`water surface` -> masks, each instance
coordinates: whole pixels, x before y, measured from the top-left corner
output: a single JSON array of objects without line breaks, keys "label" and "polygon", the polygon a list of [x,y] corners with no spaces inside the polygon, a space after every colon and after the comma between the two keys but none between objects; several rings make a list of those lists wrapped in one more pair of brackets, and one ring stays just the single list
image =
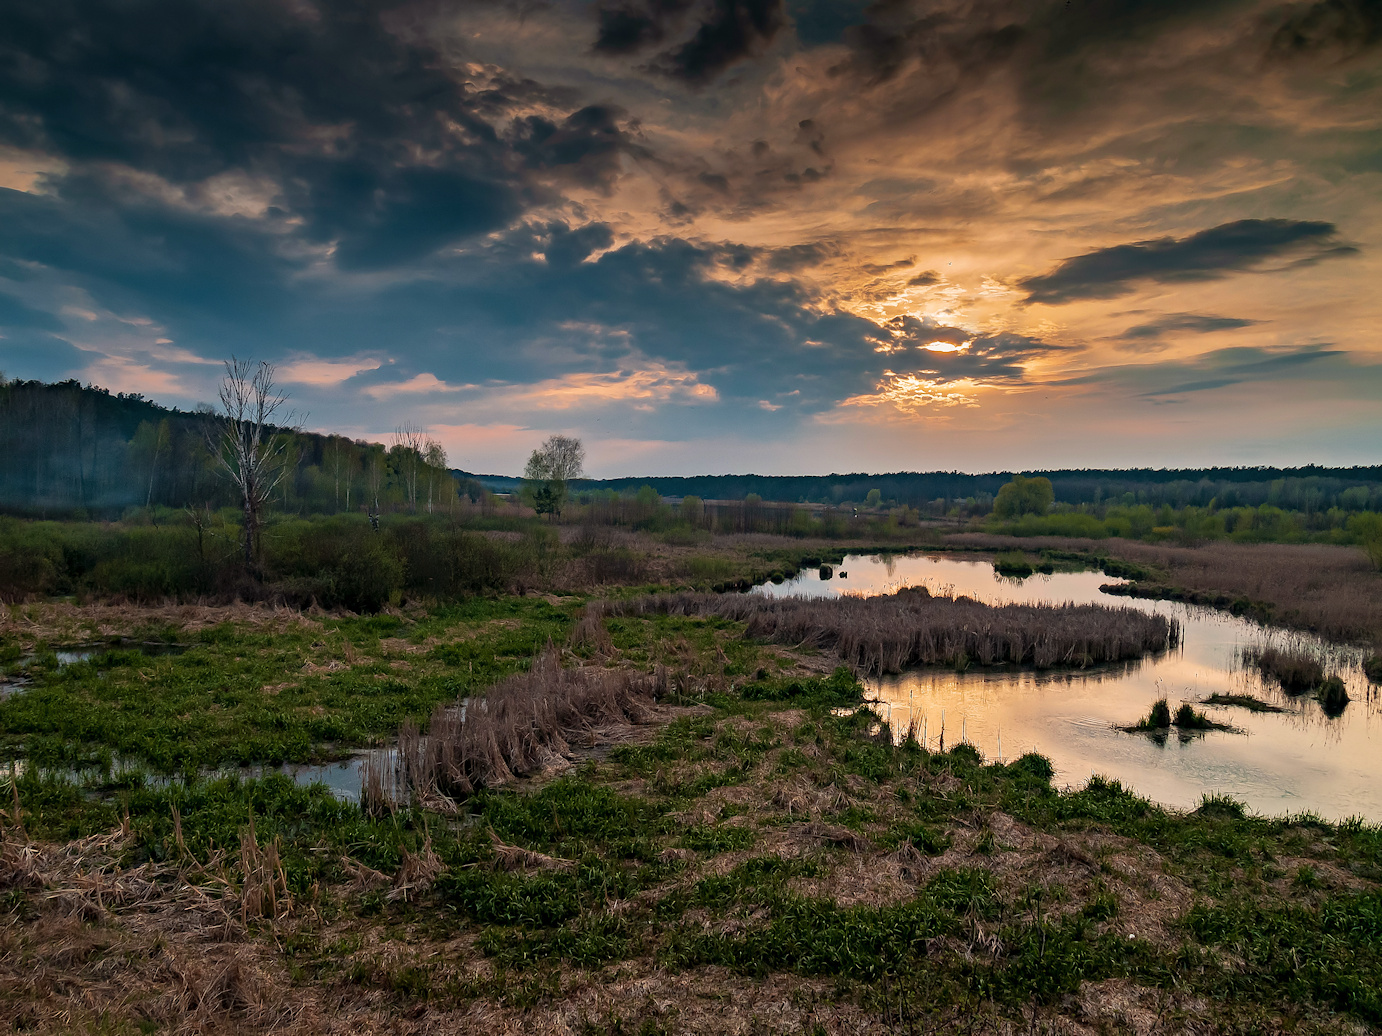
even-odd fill
[{"label": "water surface", "polygon": [[[782,584],[765,584],[756,591],[773,596],[889,593],[903,586],[924,585],[934,593],[964,594],[989,603],[1094,603],[1167,615],[1182,623],[1180,647],[1132,664],[1078,671],[1043,672],[977,668],[961,673],[931,667],[869,681],[881,714],[901,733],[914,721],[932,749],[966,740],[990,759],[1012,759],[1027,751],[1039,751],[1053,762],[1057,784],[1079,786],[1095,773],[1115,778],[1153,800],[1177,808],[1194,808],[1205,793],[1224,792],[1266,816],[1312,811],[1332,821],[1355,815],[1382,822],[1382,728],[1377,691],[1362,674],[1362,650],[1330,645],[1311,635],[1268,628],[1248,620],[1199,606],[1116,597],[1100,593],[1099,585],[1117,581],[1096,572],[1038,574],[1020,581],[996,575],[990,563],[943,556],[850,556],[835,570],[848,575],[823,581],[813,568]],[[1316,652],[1325,658],[1326,671],[1343,677],[1352,700],[1339,718],[1329,718],[1312,698],[1292,697],[1241,664],[1241,649],[1268,644]],[[1155,699],[1167,696],[1174,711],[1181,701],[1197,702],[1215,693],[1252,695],[1287,710],[1281,713],[1253,713],[1237,707],[1196,706],[1214,720],[1236,726],[1242,733],[1210,732],[1181,740],[1174,731],[1162,742],[1116,729],[1144,717]]]}]

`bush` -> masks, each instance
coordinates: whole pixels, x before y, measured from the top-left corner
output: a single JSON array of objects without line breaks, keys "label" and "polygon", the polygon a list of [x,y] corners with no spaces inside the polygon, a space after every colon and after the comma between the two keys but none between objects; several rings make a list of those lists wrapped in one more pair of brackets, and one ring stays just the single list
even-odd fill
[{"label": "bush", "polygon": [[380,538],[365,539],[346,554],[332,573],[334,591],[332,604],[337,604],[357,612],[376,612],[389,602],[393,593],[403,587],[405,571],[402,561],[392,553]]},{"label": "bush", "polygon": [[28,596],[50,593],[56,588],[58,574],[53,562],[46,556],[26,551],[8,549],[0,551],[0,600],[17,601]]},{"label": "bush", "polygon": [[1033,574],[1034,569],[1023,552],[1019,551],[1006,551],[996,555],[993,565],[996,572],[1004,576],[1018,578],[1024,578]]}]

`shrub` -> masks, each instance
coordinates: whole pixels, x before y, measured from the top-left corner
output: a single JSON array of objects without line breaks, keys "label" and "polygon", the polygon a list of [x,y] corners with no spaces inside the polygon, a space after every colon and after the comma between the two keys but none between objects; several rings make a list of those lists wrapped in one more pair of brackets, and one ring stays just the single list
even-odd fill
[{"label": "shrub", "polygon": [[331,603],[342,605],[356,612],[377,612],[389,601],[394,591],[401,589],[404,582],[404,565],[377,536],[361,541],[343,557],[333,573],[334,599]]},{"label": "shrub", "polygon": [[1034,569],[1023,552],[1014,550],[1002,552],[996,555],[993,564],[995,571],[1004,576],[1020,578],[1024,578],[1033,574]]}]

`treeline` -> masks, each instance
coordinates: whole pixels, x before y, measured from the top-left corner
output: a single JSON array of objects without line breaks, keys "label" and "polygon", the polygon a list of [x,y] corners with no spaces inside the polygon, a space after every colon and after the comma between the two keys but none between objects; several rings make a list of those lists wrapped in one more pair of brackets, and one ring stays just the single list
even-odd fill
[{"label": "treeline", "polygon": [[[32,517],[117,518],[131,508],[158,507],[216,509],[237,504],[234,488],[221,474],[208,444],[219,428],[219,416],[208,406],[189,412],[163,407],[137,394],[116,393],[70,381],[54,384],[0,379],[0,507],[7,513]],[[286,474],[276,488],[272,507],[292,514],[356,512],[377,507],[380,511],[430,511],[451,506],[460,490],[478,499],[488,490],[476,483],[457,482],[439,445],[414,432],[389,445],[294,430],[279,430],[287,441],[283,456]]]},{"label": "treeline", "polygon": [[[1050,479],[1057,504],[1106,506],[1195,507],[1272,507],[1308,513],[1337,509],[1359,511],[1382,509],[1382,465],[1330,468],[1312,465],[1296,468],[1257,467],[1189,469],[1063,470],[1021,472]],[[703,500],[741,500],[752,494],[766,501],[842,506],[864,504],[875,489],[884,505],[906,505],[934,517],[988,513],[998,492],[1017,472],[970,474],[955,472],[896,473],[874,475],[858,473],[804,476],[729,475],[684,477],[660,477],[572,481],[573,493],[610,492],[628,495],[647,485],[664,497],[693,495]],[[505,492],[509,488],[495,480],[492,488]],[[488,476],[473,476],[484,483]]]}]

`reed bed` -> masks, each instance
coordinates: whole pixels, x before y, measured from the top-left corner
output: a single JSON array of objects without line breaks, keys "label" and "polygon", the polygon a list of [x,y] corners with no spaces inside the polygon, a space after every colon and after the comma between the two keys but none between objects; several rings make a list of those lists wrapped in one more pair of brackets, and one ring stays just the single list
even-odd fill
[{"label": "reed bed", "polygon": [[1247,648],[1241,653],[1245,664],[1257,669],[1263,676],[1275,679],[1287,693],[1302,694],[1314,690],[1325,682],[1325,671],[1319,659],[1310,654],[1268,646],[1263,648]]},{"label": "reed bed", "polygon": [[1067,666],[1079,667],[1138,658],[1176,646],[1181,631],[1177,621],[1129,609],[1090,605],[989,605],[964,597],[936,597],[917,587],[888,596],[815,599],[685,593],[635,598],[604,605],[605,614],[663,614],[718,617],[746,623],[747,635],[780,644],[814,647],[834,652],[843,662],[866,674],[894,673],[913,666],[1020,665],[1044,669]]},{"label": "reed bed", "polygon": [[479,698],[435,710],[426,733],[407,723],[400,731],[392,763],[370,762],[363,775],[362,799],[371,812],[392,809],[409,800],[444,805],[446,799],[470,795],[479,789],[501,785],[538,772],[572,754],[575,740],[595,741],[602,728],[623,727],[651,720],[654,702],[676,688],[668,669],[659,666],[653,673],[595,667],[562,668],[559,652],[550,649],[537,657],[529,670],[502,680]]}]

